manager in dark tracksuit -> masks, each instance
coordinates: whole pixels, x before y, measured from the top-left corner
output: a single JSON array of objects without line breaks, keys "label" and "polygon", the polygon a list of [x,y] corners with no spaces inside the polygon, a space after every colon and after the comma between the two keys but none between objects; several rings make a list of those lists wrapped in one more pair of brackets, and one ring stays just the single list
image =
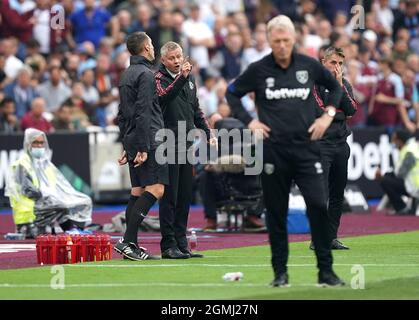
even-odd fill
[{"label": "manager in dark tracksuit", "polygon": [[[340,101],[337,107],[337,111],[332,123],[321,140],[320,143],[322,154],[322,164],[325,178],[326,192],[328,195],[328,214],[330,226],[331,245],[334,250],[350,249],[337,239],[338,230],[342,213],[344,197],[344,191],[347,183],[348,165],[348,161],[350,154],[350,148],[345,139],[352,133],[347,125],[346,118],[354,115],[358,108],[358,104],[354,97],[351,85],[343,76],[343,65],[345,57],[342,48],[329,47],[325,52],[321,63],[333,74],[343,89],[343,93]],[[329,93],[324,86],[315,86],[314,91],[316,99],[321,111],[329,103]],[[313,243],[309,247],[314,250]]]},{"label": "manager in dark tracksuit", "polygon": [[182,141],[178,135],[178,127],[184,125],[186,134],[196,127],[205,131],[206,138],[211,144],[215,144],[216,140],[211,138],[211,133],[207,122],[199,105],[196,85],[194,79],[190,73],[192,68],[191,64],[184,60],[182,48],[176,42],[168,42],[161,47],[161,65],[155,76],[157,91],[164,118],[165,128],[171,130],[175,134],[176,145],[168,150],[168,154],[175,152],[175,163],[169,163],[169,184],[161,201],[159,215],[162,238],[161,243],[162,259],[184,259],[194,257],[204,257],[200,254],[194,253],[189,249],[186,235],[189,209],[192,197],[192,189],[193,169],[192,164],[188,162],[187,151],[191,146],[193,142]]},{"label": "manager in dark tracksuit", "polygon": [[[296,182],[305,200],[319,269],[318,284],[324,286],[338,286],[344,284],[334,272],[332,267],[333,261],[330,245],[327,212],[327,204],[321,160],[320,148],[317,140],[321,138],[331,123],[342,93],[341,88],[330,72],[317,61],[309,57],[293,52],[296,37],[294,25],[287,16],[281,15],[272,19],[267,26],[269,43],[273,53],[254,63],[228,87],[226,96],[234,114],[252,130],[262,129],[264,135],[262,184],[265,203],[267,211],[266,219],[271,247],[273,268],[275,277],[272,283],[275,287],[288,285],[288,275],[287,271],[288,249],[287,219],[289,196],[292,180]],[[329,89],[329,105],[323,115],[317,119],[317,106],[312,90],[315,84],[324,86]],[[240,98],[249,92],[255,92],[259,120],[253,120],[241,103]]]}]

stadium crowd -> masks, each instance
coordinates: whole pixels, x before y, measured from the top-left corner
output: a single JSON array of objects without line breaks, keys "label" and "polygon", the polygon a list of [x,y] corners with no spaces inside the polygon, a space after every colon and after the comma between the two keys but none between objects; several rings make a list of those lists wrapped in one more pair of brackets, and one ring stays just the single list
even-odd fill
[{"label": "stadium crowd", "polygon": [[[225,98],[227,83],[238,76],[247,66],[270,52],[266,37],[266,21],[279,13],[289,15],[297,26],[298,36],[297,51],[320,59],[325,48],[332,46],[343,48],[346,58],[345,76],[353,86],[355,97],[363,106],[349,122],[350,127],[384,126],[391,130],[401,126],[413,133],[419,128],[419,0],[270,0],[202,0],[198,2],[185,0],[114,0],[60,0],[2,0],[0,6],[0,133],[11,133],[33,127],[47,133],[55,131],[82,131],[91,126],[107,127],[115,125],[118,108],[118,84],[121,74],[129,64],[129,54],[125,45],[127,35],[136,31],[146,31],[152,39],[157,54],[164,43],[171,40],[181,43],[194,66],[192,70],[197,81],[201,106],[208,118],[217,111],[224,118],[232,115]],[[256,117],[254,98],[250,95],[242,98],[246,108]]]}]

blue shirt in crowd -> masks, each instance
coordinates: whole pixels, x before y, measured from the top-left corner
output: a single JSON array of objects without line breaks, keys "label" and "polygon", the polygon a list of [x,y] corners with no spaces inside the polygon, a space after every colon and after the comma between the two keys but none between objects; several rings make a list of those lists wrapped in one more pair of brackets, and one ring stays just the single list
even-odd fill
[{"label": "blue shirt in crowd", "polygon": [[106,28],[112,16],[108,11],[102,8],[95,8],[92,17],[87,17],[85,9],[80,10],[74,13],[70,16],[70,20],[72,24],[74,32],[75,38],[76,43],[82,43],[86,41],[91,41],[95,46],[97,48],[102,37],[106,36]]}]

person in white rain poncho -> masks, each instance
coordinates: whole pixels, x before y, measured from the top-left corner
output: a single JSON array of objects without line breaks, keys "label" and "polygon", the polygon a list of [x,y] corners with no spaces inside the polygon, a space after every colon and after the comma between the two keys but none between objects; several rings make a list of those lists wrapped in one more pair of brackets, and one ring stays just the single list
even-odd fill
[{"label": "person in white rain poncho", "polygon": [[24,152],[10,167],[6,183],[5,195],[9,197],[11,206],[13,210],[13,217],[18,232],[25,233],[27,237],[33,237],[40,233],[44,233],[47,226],[53,227],[56,221],[64,231],[77,227],[82,228],[91,223],[92,207],[92,201],[90,197],[75,190],[51,161],[52,154],[45,133],[36,129],[30,128],[25,130],[24,141]]}]

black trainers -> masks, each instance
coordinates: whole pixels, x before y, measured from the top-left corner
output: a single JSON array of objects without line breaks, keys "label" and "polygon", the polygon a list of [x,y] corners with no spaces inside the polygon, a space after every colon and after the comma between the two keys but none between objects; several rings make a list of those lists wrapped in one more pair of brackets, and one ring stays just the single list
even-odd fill
[{"label": "black trainers", "polygon": [[318,286],[321,287],[336,287],[343,286],[346,284],[332,271],[328,271],[330,272],[319,272],[318,279]]},{"label": "black trainers", "polygon": [[349,247],[345,245],[337,239],[334,239],[332,242],[332,244],[331,249],[334,250],[349,250]]},{"label": "black trainers", "polygon": [[160,258],[156,256],[151,255],[144,249],[146,248],[138,247],[136,244],[132,243],[124,243],[122,239],[120,239],[116,244],[113,249],[120,254],[123,255],[124,259],[128,259],[133,261],[152,260],[159,260]]},{"label": "black trainers", "polygon": [[289,287],[288,278],[288,274],[286,273],[282,273],[274,277],[276,278],[271,282],[271,286],[274,287]]}]

